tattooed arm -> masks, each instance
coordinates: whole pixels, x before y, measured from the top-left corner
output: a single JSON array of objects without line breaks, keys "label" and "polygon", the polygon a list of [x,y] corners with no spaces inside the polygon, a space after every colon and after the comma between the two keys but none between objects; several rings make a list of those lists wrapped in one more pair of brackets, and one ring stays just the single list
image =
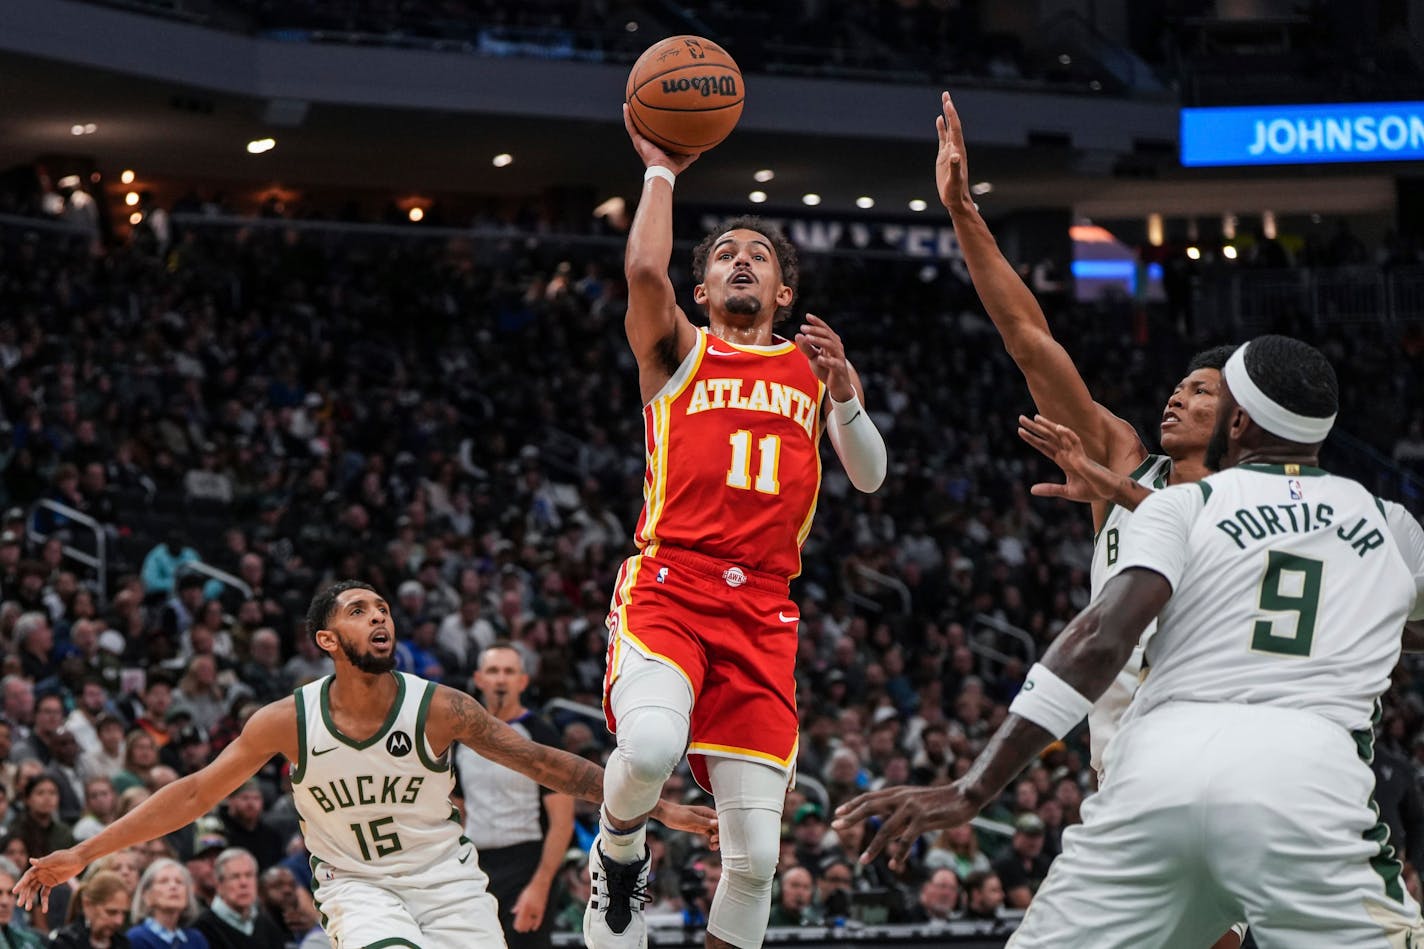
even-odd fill
[{"label": "tattooed arm", "polygon": [[[490,760],[523,774],[545,787],[584,800],[600,804],[603,799],[603,769],[586,759],[529,740],[489,713],[470,695],[438,685],[426,726],[426,734],[433,750],[440,754],[454,742],[463,744]],[[709,836],[717,846],[715,813],[708,808],[666,804],[661,801],[650,816],[671,828]]]}]

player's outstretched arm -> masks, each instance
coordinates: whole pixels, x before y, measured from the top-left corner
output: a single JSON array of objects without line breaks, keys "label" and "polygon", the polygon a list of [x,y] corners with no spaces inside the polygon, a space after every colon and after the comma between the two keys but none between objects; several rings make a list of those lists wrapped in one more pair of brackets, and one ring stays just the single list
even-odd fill
[{"label": "player's outstretched arm", "polygon": [[[458,741],[492,761],[525,775],[543,786],[579,799],[597,803],[603,800],[603,769],[584,758],[527,739],[503,722],[488,713],[473,697],[445,686],[438,686],[427,723],[427,736],[433,748],[440,749]],[[660,801],[651,816],[670,828],[706,836],[716,842],[715,812],[708,808],[673,805]]]},{"label": "player's outstretched arm", "polygon": [[[877,815],[885,819],[860,859],[867,864],[884,851],[890,856],[892,869],[900,867],[915,840],[927,831],[955,826],[972,818],[1057,737],[1053,732],[1015,712],[1000,727],[965,776],[950,785],[926,788],[894,787],[862,795],[836,809],[835,826],[847,826]],[[1039,663],[1049,671],[1039,689],[1060,693],[1064,684],[1086,700],[1097,700],[1123,667],[1141,633],[1166,603],[1172,590],[1165,577],[1147,569],[1129,568],[1109,581],[1098,599],[1070,622]],[[1036,688],[1033,671],[1020,695]]]},{"label": "player's outstretched arm", "polygon": [[1132,470],[1147,453],[1132,427],[1095,402],[1066,349],[1054,338],[1037,300],[999,249],[996,241],[977,209],[969,190],[966,153],[960,120],[948,92],[942,94],[942,115],[936,119],[939,147],[936,163],[936,180],[941,200],[950,214],[975,289],[1005,343],[1005,347],[1025,377],[1038,410],[1059,419],[1078,433],[1090,458],[1113,469]]},{"label": "player's outstretched arm", "polygon": [[1054,497],[1085,503],[1112,503],[1131,511],[1154,492],[1126,474],[1115,472],[1088,457],[1080,439],[1072,430],[1040,415],[1029,418],[1020,414],[1018,432],[1021,439],[1047,457],[1062,469],[1066,478],[1065,484],[1039,483],[1031,487],[1031,494],[1042,497]]},{"label": "player's outstretched arm", "polygon": [[50,889],[72,878],[88,864],[108,854],[142,842],[152,840],[186,826],[215,807],[275,755],[284,754],[294,761],[298,753],[295,702],[289,697],[266,706],[253,715],[242,732],[210,765],[162,788],[130,812],[93,837],[69,849],[56,851],[42,858],[31,858],[31,865],[13,889],[22,905],[31,909],[37,895],[46,909]]},{"label": "player's outstretched arm", "polygon": [[626,104],[624,108],[625,125],[635,148],[648,170],[629,235],[625,255],[625,275],[628,283],[629,303],[625,321],[626,336],[639,364],[645,402],[658,391],[696,341],[696,330],[676,303],[675,291],[668,273],[673,245],[672,211],[673,183],[670,179],[683,171],[698,157],[668,154],[637,131]]}]

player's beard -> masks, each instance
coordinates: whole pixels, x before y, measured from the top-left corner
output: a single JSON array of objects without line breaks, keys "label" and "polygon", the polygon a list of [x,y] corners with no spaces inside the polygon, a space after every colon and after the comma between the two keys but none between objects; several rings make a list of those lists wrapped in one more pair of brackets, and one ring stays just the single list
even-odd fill
[{"label": "player's beard", "polygon": [[1218,418],[1204,455],[1204,464],[1211,471],[1221,471],[1221,465],[1229,446],[1228,432],[1230,421],[1229,416]]},{"label": "player's beard", "polygon": [[376,675],[392,672],[396,667],[396,658],[393,648],[389,655],[382,657],[371,654],[362,653],[352,644],[343,640],[339,642],[345,655],[355,669],[365,674]]},{"label": "player's beard", "polygon": [[752,294],[737,293],[728,296],[724,302],[724,310],[728,313],[741,316],[758,316],[762,310],[762,304],[759,298]]}]

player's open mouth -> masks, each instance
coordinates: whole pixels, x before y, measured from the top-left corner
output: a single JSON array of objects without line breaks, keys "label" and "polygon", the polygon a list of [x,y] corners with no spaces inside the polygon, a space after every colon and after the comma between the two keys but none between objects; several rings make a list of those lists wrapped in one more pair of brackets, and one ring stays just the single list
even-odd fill
[{"label": "player's open mouth", "polygon": [[755,284],[755,278],[751,275],[747,273],[738,273],[729,280],[729,284],[735,286],[749,286]]},{"label": "player's open mouth", "polygon": [[1162,428],[1177,424],[1180,420],[1176,414],[1172,412],[1166,412],[1163,417],[1161,423]]},{"label": "player's open mouth", "polygon": [[381,631],[373,634],[371,641],[372,645],[389,645],[391,638],[389,633]]}]

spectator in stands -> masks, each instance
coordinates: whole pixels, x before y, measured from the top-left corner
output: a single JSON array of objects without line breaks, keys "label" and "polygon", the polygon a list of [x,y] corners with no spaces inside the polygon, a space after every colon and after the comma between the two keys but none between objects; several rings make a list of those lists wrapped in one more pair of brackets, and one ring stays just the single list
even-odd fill
[{"label": "spectator in stands", "polygon": [[167,600],[162,610],[160,624],[170,643],[177,644],[183,639],[203,606],[205,581],[197,573],[187,572],[177,579],[175,594]]},{"label": "spectator in stands", "polygon": [[125,767],[126,749],[123,722],[112,714],[106,713],[100,717],[97,726],[99,746],[96,750],[80,755],[80,773],[86,777],[106,777],[112,779]]},{"label": "spectator in stands", "polygon": [[[86,754],[99,749],[98,723],[107,710],[108,696],[102,681],[95,677],[86,677],[82,682],[75,706],[64,722],[64,727],[78,742],[82,753]],[[86,621],[82,621],[87,636],[93,630]]]},{"label": "spectator in stands", "polygon": [[333,662],[329,655],[319,649],[310,636],[297,634],[294,638],[295,654],[282,666],[282,672],[287,682],[295,688],[334,672]]},{"label": "spectator in stands", "polygon": [[54,677],[59,669],[55,653],[53,631],[48,614],[42,611],[32,611],[22,614],[15,624],[14,638],[19,649],[22,670],[25,676],[35,683],[42,683]]},{"label": "spectator in stands", "polygon": [[186,545],[181,534],[171,532],[164,542],[153,547],[145,557],[141,572],[145,594],[169,596],[174,592],[178,568],[183,564],[202,559],[197,551]]},{"label": "spectator in stands", "polygon": [[205,936],[211,949],[283,949],[285,940],[279,927],[258,904],[258,871],[256,861],[250,853],[238,847],[231,847],[218,855],[214,865],[217,891],[208,910],[198,917],[194,927]]},{"label": "spectator in stands", "polygon": [[124,931],[128,926],[128,916],[133,896],[120,875],[110,871],[100,871],[87,875],[77,894],[80,910],[79,918],[53,933],[49,945],[55,949],[128,949],[130,945]]},{"label": "spectator in stands", "polygon": [[[281,643],[277,634],[272,628],[264,627],[253,631],[249,646],[249,658],[238,667],[238,678],[260,703],[266,704],[292,692],[292,682],[284,673],[281,656]],[[231,695],[231,691],[223,693],[225,698]]]},{"label": "spectator in stands", "polygon": [[285,855],[285,842],[280,834],[263,821],[264,807],[263,795],[256,779],[247,781],[229,796],[222,812],[224,832],[231,846],[244,849],[256,857],[260,869],[264,869],[281,861]]},{"label": "spectator in stands", "polygon": [[920,887],[917,902],[906,921],[915,923],[944,922],[959,918],[958,908],[960,899],[959,880],[954,871],[947,868],[934,870]]},{"label": "spectator in stands", "polygon": [[70,825],[79,818],[83,811],[84,793],[83,780],[78,767],[80,753],[78,743],[68,731],[61,727],[56,733],[51,744],[52,757],[47,772],[58,780],[60,791],[59,818]]},{"label": "spectator in stands", "polygon": [[496,640],[495,629],[482,614],[482,601],[478,592],[465,593],[461,598],[459,608],[446,615],[440,624],[437,636],[437,644],[452,658],[454,665],[451,671],[463,674],[471,671],[478,656]]},{"label": "spectator in stands", "polygon": [[15,916],[16,898],[11,890],[20,876],[20,872],[15,864],[7,859],[0,859],[0,941],[12,949],[40,949],[44,944],[40,937],[18,921]]},{"label": "spectator in stands", "polygon": [[204,934],[188,926],[198,915],[191,878],[182,865],[167,856],[153,860],[143,872],[133,903],[132,917],[139,921],[126,934],[132,949],[173,949],[176,943],[188,949],[209,949]]},{"label": "spectator in stands", "polygon": [[232,503],[234,496],[233,479],[220,464],[217,446],[211,442],[205,442],[201,447],[198,466],[189,470],[183,478],[184,493],[188,500],[226,506]]},{"label": "spectator in stands", "polygon": [[[181,707],[189,713],[192,723],[205,731],[212,728],[227,711],[231,692],[219,682],[216,658],[210,655],[194,655],[189,662],[186,674],[181,679],[173,695],[173,707]],[[274,648],[272,660],[280,660]]]},{"label": "spectator in stands", "polygon": [[965,918],[973,920],[1000,920],[1004,901],[1004,890],[999,878],[992,872],[978,871],[970,874],[963,882],[966,893]]},{"label": "spectator in stands", "polygon": [[820,906],[816,902],[815,881],[810,871],[805,866],[794,866],[782,870],[778,896],[771,909],[768,923],[768,927],[795,927],[820,924],[823,918]]},{"label": "spectator in stands", "polygon": [[1026,908],[1047,874],[1051,859],[1043,853],[1045,829],[1043,821],[1034,813],[1025,813],[1016,818],[1010,852],[994,865],[994,870],[1001,882],[1009,906],[1013,908]]},{"label": "spectator in stands", "polygon": [[6,530],[0,533],[0,596],[9,596],[19,583],[19,570],[22,554],[21,534],[14,531]]},{"label": "spectator in stands", "polygon": [[140,711],[135,720],[135,725],[152,739],[156,748],[160,748],[170,740],[170,736],[167,721],[173,700],[173,682],[168,676],[155,670],[150,672],[144,686]]},{"label": "spectator in stands", "polygon": [[216,871],[217,856],[229,849],[227,839],[221,832],[222,826],[220,819],[206,814],[193,825],[192,854],[183,862],[193,882],[195,899],[202,906],[208,906],[218,891]]},{"label": "spectator in stands", "polygon": [[28,779],[23,791],[24,813],[14,822],[11,832],[24,841],[28,857],[44,857],[55,850],[63,849],[74,846],[74,838],[70,826],[59,819],[60,791],[59,783],[53,776],[43,773]]},{"label": "spectator in stands", "polygon": [[831,855],[823,860],[820,869],[819,883],[824,913],[827,919],[848,918],[851,914],[851,895],[854,891],[855,879],[853,864],[842,856]]},{"label": "spectator in stands", "polygon": [[130,731],[125,739],[123,768],[114,775],[113,780],[115,789],[121,796],[131,788],[146,787],[149,782],[152,769],[159,764],[159,746],[151,733],[146,729],[139,727]]},{"label": "spectator in stands", "polygon": [[105,828],[117,817],[118,799],[112,780],[104,775],[87,778],[84,782],[84,795],[85,805],[84,812],[73,827],[73,834],[76,841],[81,842],[90,838]]}]

